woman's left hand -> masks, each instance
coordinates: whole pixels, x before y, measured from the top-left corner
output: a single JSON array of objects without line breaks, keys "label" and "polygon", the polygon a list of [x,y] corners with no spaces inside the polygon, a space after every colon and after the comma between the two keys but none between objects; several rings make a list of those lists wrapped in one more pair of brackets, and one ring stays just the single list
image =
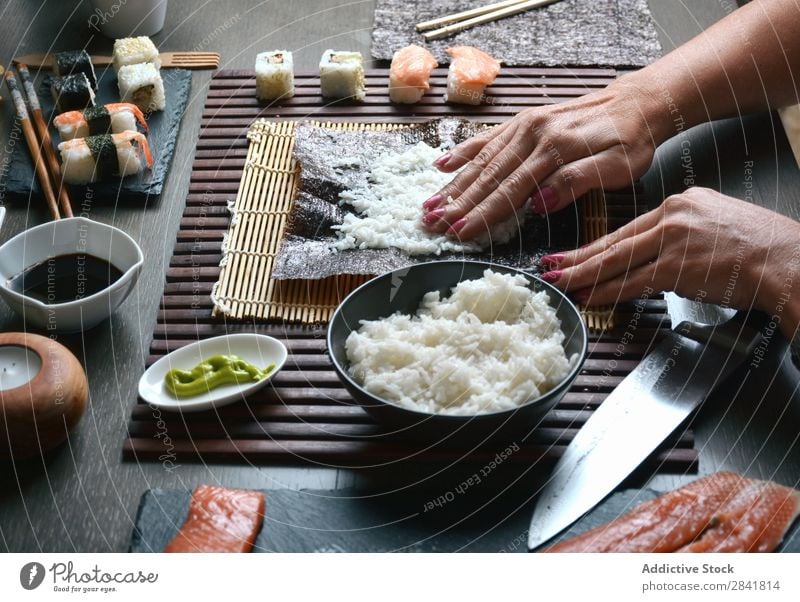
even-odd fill
[{"label": "woman's left hand", "polygon": [[[793,317],[787,320],[787,329],[792,323],[796,327],[800,312],[800,223],[771,211],[708,189],[692,188],[683,193],[667,198],[660,207],[634,220],[613,233],[577,250],[546,256],[542,261],[550,271],[542,277],[564,291],[572,291],[575,300],[592,305],[607,304],[637,297],[648,292],[674,291],[681,295],[739,309],[755,308],[771,313],[789,310]],[[780,303],[781,295],[789,300]]]}]

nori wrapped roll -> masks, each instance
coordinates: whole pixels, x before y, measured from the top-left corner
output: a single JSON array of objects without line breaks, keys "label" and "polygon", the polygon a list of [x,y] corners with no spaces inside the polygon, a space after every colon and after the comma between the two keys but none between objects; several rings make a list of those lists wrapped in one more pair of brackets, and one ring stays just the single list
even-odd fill
[{"label": "nori wrapped roll", "polygon": [[84,73],[63,76],[54,78],[51,87],[52,94],[56,108],[59,113],[71,110],[82,110],[88,106],[95,107],[95,95],[88,79]]},{"label": "nori wrapped roll", "polygon": [[93,90],[97,90],[97,78],[89,54],[84,50],[69,51],[59,52],[55,54],[55,65],[54,67],[56,75],[60,76],[75,75],[80,73],[84,73],[89,81]]}]

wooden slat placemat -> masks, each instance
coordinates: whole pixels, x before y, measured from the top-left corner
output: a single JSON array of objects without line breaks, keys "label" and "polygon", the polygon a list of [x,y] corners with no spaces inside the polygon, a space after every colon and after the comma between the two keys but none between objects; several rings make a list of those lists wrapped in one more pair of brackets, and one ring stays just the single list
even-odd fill
[{"label": "wooden slat placemat", "polygon": [[[386,70],[367,73],[371,92],[364,105],[324,104],[318,94],[318,81],[314,75],[297,75],[297,97],[280,107],[263,107],[256,102],[252,72],[221,71],[212,78],[186,202],[147,360],[148,366],[167,353],[196,340],[227,333],[258,332],[280,338],[290,350],[286,366],[265,389],[246,401],[216,411],[182,415],[163,413],[138,400],[133,408],[122,453],[126,459],[140,461],[219,461],[241,463],[319,463],[335,466],[367,466],[404,459],[420,462],[448,462],[466,455],[478,462],[494,457],[495,448],[470,449],[441,445],[425,450],[420,442],[389,434],[357,406],[342,386],[326,353],[324,327],[213,318],[211,291],[220,276],[223,242],[231,222],[228,204],[236,198],[249,155],[247,129],[259,117],[308,117],[323,121],[398,123],[398,117],[412,121],[447,115],[463,116],[489,123],[508,117],[524,104],[540,104],[574,96],[609,83],[615,75],[612,70],[506,69],[492,92],[501,100],[489,107],[459,107],[443,105],[440,98],[444,80],[441,71],[434,79],[434,91],[421,107],[392,107],[378,86],[388,83]],[[668,324],[663,301],[650,301],[642,308],[618,308],[615,327],[592,333],[588,359],[573,387],[510,461],[524,463],[555,460],[596,407],[638,362]],[[604,195],[598,209],[609,232],[628,221],[644,207],[640,188]],[[683,472],[698,467],[691,430],[685,432],[656,458],[660,469]],[[251,256],[253,277],[268,287],[262,273],[267,257]],[[262,216],[262,228],[277,228],[276,223]]]}]

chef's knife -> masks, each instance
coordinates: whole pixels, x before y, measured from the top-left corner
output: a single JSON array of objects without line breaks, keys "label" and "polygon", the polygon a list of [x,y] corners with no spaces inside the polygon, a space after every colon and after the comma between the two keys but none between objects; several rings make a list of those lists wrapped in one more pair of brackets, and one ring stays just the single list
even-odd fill
[{"label": "chef's knife", "polygon": [[590,510],[610,493],[669,437],[702,402],[715,386],[725,380],[749,355],[760,336],[758,331],[738,319],[730,319],[734,311],[683,299],[671,293],[666,293],[667,305],[673,329],[614,390],[603,402],[577,434],[555,466],[553,473],[538,498],[529,529],[528,545],[531,550],[550,540]]}]

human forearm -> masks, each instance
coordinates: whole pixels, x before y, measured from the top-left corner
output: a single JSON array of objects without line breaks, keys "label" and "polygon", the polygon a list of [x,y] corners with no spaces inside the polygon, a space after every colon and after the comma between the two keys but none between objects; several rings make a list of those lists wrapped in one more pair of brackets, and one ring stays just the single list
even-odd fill
[{"label": "human forearm", "polygon": [[646,68],[621,78],[614,86],[633,88],[642,96],[654,138],[660,142],[689,127],[711,120],[800,102],[800,2],[796,0],[756,0],[732,13],[690,41]]}]

